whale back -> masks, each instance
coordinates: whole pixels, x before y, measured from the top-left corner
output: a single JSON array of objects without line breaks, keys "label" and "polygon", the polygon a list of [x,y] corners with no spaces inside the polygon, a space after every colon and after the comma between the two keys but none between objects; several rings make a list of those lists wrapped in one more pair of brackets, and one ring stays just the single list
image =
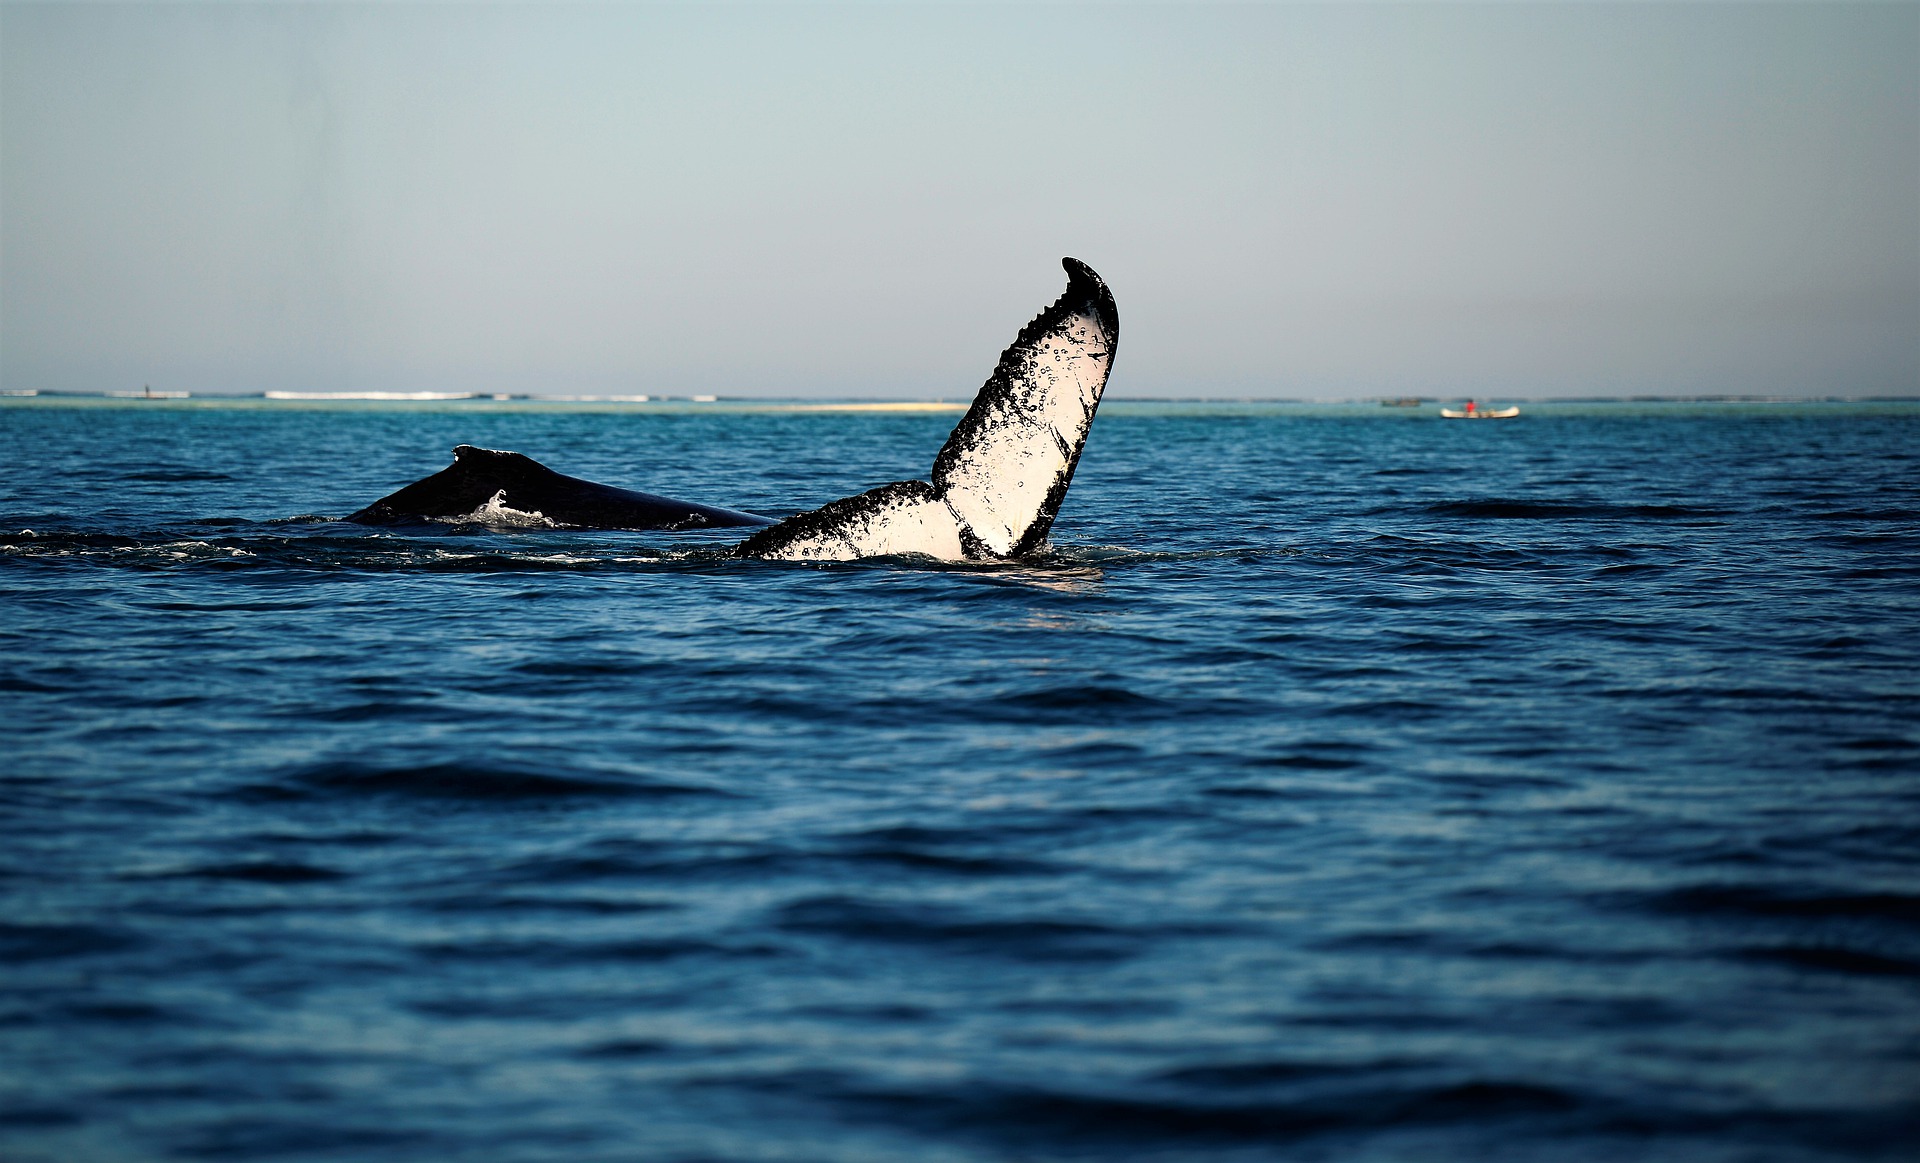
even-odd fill
[{"label": "whale back", "polygon": [[460,445],[453,450],[454,464],[405,487],[344,518],[348,522],[376,525],[398,524],[430,520],[513,525],[537,525],[640,530],[771,525],[773,518],[594,483],[558,473],[524,454]]}]

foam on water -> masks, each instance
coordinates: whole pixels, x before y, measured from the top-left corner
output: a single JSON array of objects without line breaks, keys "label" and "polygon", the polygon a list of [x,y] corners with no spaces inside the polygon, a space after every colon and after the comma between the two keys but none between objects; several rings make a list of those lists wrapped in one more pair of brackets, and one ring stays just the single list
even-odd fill
[{"label": "foam on water", "polygon": [[460,517],[447,519],[447,523],[457,524],[468,523],[508,529],[519,528],[556,528],[557,524],[538,511],[527,512],[516,509],[505,503],[505,489],[497,491],[486,503],[477,507],[470,513]]}]

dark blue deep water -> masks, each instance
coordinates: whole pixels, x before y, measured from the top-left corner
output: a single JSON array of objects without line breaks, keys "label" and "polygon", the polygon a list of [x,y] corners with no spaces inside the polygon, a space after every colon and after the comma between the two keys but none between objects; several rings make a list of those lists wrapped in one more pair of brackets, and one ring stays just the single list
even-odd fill
[{"label": "dark blue deep water", "polygon": [[1533,405],[1518,422],[1464,424],[1382,407],[1108,405],[1044,560],[1001,569],[876,562],[822,568],[725,560],[726,535],[357,528],[330,520],[446,463],[455,442],[518,449],[577,476],[780,513],[925,472],[954,415],[498,404],[338,407],[36,400],[0,405],[0,903],[0,1156],[12,1160],[1597,1160],[1913,1159],[1920,1139],[1920,405]]}]

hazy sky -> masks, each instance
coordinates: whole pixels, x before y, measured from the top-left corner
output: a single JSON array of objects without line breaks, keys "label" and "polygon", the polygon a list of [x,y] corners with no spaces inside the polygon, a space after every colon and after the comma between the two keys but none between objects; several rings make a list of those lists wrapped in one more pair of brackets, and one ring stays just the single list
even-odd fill
[{"label": "hazy sky", "polygon": [[1085,258],[1112,284],[1124,319],[1115,395],[1590,394],[1659,392],[1920,393],[1920,4],[800,7],[171,4],[121,6],[0,4],[0,387],[52,390],[435,390],[970,396],[1016,329],[1064,286],[1060,255]]}]

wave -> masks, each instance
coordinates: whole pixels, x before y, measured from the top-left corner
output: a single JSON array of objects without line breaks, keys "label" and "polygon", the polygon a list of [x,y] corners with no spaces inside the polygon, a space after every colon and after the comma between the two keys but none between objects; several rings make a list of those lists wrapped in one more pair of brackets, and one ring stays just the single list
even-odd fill
[{"label": "wave", "polygon": [[776,911],[773,927],[786,932],[892,944],[924,946],[949,954],[1027,961],[1099,962],[1129,959],[1143,952],[1148,944],[1161,938],[1198,936],[1217,931],[1186,926],[1117,926],[1093,921],[1052,917],[974,917],[945,907],[917,902],[885,902],[841,895],[824,895],[791,902]]},{"label": "wave", "polygon": [[701,940],[670,938],[589,941],[560,938],[547,940],[489,939],[424,941],[409,946],[412,954],[425,960],[515,963],[571,963],[624,962],[647,963],[694,958],[758,958],[778,954],[779,950],[764,944],[734,945]]},{"label": "wave", "polygon": [[723,794],[690,784],[677,784],[618,774],[544,770],[525,767],[448,762],[409,766],[392,766],[347,762],[322,764],[295,770],[271,781],[250,784],[241,791],[248,799],[296,799],[339,795],[473,801],[534,800],[675,796]]},{"label": "wave", "polygon": [[124,473],[118,478],[123,480],[156,483],[173,483],[231,481],[238,479],[230,474],[205,470],[152,468]]},{"label": "wave", "polygon": [[1645,908],[1680,915],[1810,919],[1865,919],[1920,925],[1920,895],[1895,892],[1847,893],[1758,884],[1715,882],[1684,887],[1653,893],[1643,899]]},{"label": "wave", "polygon": [[[1900,1147],[1920,1126],[1913,1107],[1903,1102],[1794,1109],[1699,1099],[1682,1088],[1624,1092],[1542,1080],[1479,1074],[1439,1064],[1389,1058],[1373,1062],[1266,1062],[1199,1065],[1161,1074],[1144,1085],[1107,1089],[981,1082],[914,1088],[878,1085],[845,1073],[820,1070],[708,1076],[698,1085],[787,1096],[837,1108],[848,1117],[894,1125],[920,1134],[1017,1145],[1022,1157],[1080,1157],[1101,1149],[1153,1154],[1317,1140],[1312,1158],[1343,1156],[1328,1140],[1399,1132],[1423,1147],[1409,1158],[1551,1157],[1573,1147],[1583,1159],[1597,1146],[1623,1147],[1622,1158],[1691,1154],[1689,1147],[1743,1143],[1771,1159],[1784,1142],[1824,1150],[1880,1152]],[[1419,1137],[1452,1130],[1445,1140]]]},{"label": "wave", "polygon": [[142,943],[138,936],[122,928],[96,925],[51,923],[44,924],[0,922],[0,963],[8,963],[70,958],[122,952],[139,947]]},{"label": "wave", "polygon": [[[1099,582],[1104,568],[1264,554],[1297,554],[1293,549],[1186,552],[1140,551],[1108,546],[1059,545],[1034,558],[1015,562],[948,562],[910,555],[827,563],[757,561],[733,554],[736,531],[718,530],[698,541],[699,534],[676,530],[673,541],[649,543],[642,534],[576,530],[556,525],[537,512],[522,512],[489,502],[470,514],[396,531],[341,524],[332,518],[306,515],[258,523],[232,520],[202,523],[190,533],[171,530],[116,532],[30,528],[0,535],[0,557],[47,565],[86,565],[150,570],[264,568],[392,573],[596,572],[737,570],[810,573],[879,571],[965,574],[1010,584],[1072,590]],[[305,527],[309,532],[288,534],[287,526]]]},{"label": "wave", "polygon": [[[1413,510],[1437,516],[1484,519],[1589,520],[1593,519],[1658,520],[1701,519],[1728,516],[1732,511],[1708,506],[1668,504],[1629,504],[1491,498],[1438,502],[1415,506]],[[1406,511],[1400,506],[1384,506],[1369,511],[1375,515]]]},{"label": "wave", "polygon": [[[1200,549],[1145,549],[1097,543],[1056,542],[1034,557],[1017,561],[947,562],[910,554],[845,562],[772,562],[741,558],[732,553],[736,530],[675,531],[670,535],[582,530],[555,525],[539,513],[483,506],[463,517],[374,530],[311,514],[257,522],[234,519],[198,522],[186,529],[111,531],[29,528],[0,536],[0,556],[28,563],[171,570],[260,568],[386,573],[643,572],[901,573],[969,576],[990,584],[1089,593],[1113,571],[1168,565],[1240,565],[1263,570],[1301,566],[1333,570],[1360,569],[1428,578],[1454,571],[1514,570],[1597,565],[1596,577],[1670,572],[1671,563],[1617,562],[1627,551],[1598,546],[1517,548],[1379,533],[1363,538],[1320,539],[1311,545],[1238,545]],[[1367,600],[1388,608],[1423,608],[1430,599],[1411,593],[1374,595]]]},{"label": "wave", "polygon": [[1903,977],[1920,977],[1920,958],[1898,956],[1834,945],[1783,945],[1750,947],[1733,950],[1731,955],[1742,959],[1779,964],[1790,968],[1874,976]]},{"label": "wave", "polygon": [[170,877],[238,881],[267,884],[285,885],[335,881],[346,878],[348,874],[332,869],[299,862],[267,860],[207,865],[166,874]]}]

